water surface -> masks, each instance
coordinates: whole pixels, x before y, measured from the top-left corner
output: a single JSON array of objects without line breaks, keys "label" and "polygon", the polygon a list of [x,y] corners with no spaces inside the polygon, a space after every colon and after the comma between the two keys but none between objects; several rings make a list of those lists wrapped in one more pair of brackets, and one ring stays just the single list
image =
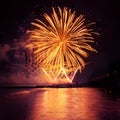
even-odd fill
[{"label": "water surface", "polygon": [[90,88],[34,88],[32,89],[1,89],[0,92],[0,120],[120,120],[120,97],[115,95],[115,96],[111,94],[111,91],[107,91],[106,89]]}]

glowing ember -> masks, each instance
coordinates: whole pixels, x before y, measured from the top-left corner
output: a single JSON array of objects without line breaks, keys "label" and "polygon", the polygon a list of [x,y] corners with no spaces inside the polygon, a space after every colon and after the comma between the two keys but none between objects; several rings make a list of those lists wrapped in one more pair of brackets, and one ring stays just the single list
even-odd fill
[{"label": "glowing ember", "polygon": [[88,28],[91,24],[95,24],[94,23],[90,23],[86,25],[85,24],[85,20],[84,15],[81,15],[77,17],[76,16],[75,12],[72,12],[71,9],[66,8],[62,9],[58,7],[57,11],[53,8],[52,8],[52,15],[44,14],[45,21],[42,21],[38,19],[35,19],[35,20],[32,24],[34,28],[31,30],[27,31],[28,37],[28,43],[26,47],[30,49],[33,49],[34,55],[34,61],[38,66],[41,70],[42,69],[51,82],[72,82],[73,79],[78,69],[81,71],[85,66],[85,63],[84,58],[88,57],[88,53],[89,51],[96,52],[95,48],[94,50],[89,43],[95,42],[94,41],[93,34],[96,34],[93,30]]}]

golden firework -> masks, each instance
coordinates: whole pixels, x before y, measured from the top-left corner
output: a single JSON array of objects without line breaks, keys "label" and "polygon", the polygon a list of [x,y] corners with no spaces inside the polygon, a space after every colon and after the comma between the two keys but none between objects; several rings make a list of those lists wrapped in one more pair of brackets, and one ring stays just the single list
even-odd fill
[{"label": "golden firework", "polygon": [[59,6],[57,10],[56,11],[53,7],[52,10],[52,14],[48,15],[50,14],[45,13],[43,14],[44,18],[44,22],[38,19],[34,19],[36,20],[30,24],[32,24],[34,28],[31,30],[27,31],[28,37],[29,35],[28,42],[29,42],[26,47],[31,48],[32,48],[34,52],[35,60],[34,62],[38,64],[38,68],[39,66],[45,73],[51,81],[55,81],[57,80],[64,79],[65,81],[65,77],[70,83],[72,81],[75,75],[77,70],[81,70],[85,67],[85,63],[84,58],[88,57],[88,53],[89,51],[96,52],[96,50],[95,49],[91,47],[90,43],[94,43],[94,39],[93,35],[95,32],[91,29],[89,27],[92,23],[85,25],[85,20],[84,15],[79,15],[77,18],[75,11],[73,12],[72,13],[71,9],[65,8],[61,9]]}]

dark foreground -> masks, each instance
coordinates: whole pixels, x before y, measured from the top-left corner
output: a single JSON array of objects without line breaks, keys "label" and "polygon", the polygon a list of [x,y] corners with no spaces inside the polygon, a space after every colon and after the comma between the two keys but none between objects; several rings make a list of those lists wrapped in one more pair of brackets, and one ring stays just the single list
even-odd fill
[{"label": "dark foreground", "polygon": [[27,88],[29,89],[23,88],[19,89],[15,88],[13,89],[3,88],[5,89],[0,89],[0,120],[120,120],[120,94],[118,90],[107,88],[109,89],[103,88],[89,88],[85,87],[87,88]]}]

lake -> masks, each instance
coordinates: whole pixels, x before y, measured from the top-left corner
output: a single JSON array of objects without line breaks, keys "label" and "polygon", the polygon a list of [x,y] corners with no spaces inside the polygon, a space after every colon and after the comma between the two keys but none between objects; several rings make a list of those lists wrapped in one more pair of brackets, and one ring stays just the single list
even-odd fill
[{"label": "lake", "polygon": [[25,88],[27,89],[0,89],[0,120],[120,120],[120,96],[116,94],[113,94],[111,90],[100,88],[29,88],[31,89]]}]

